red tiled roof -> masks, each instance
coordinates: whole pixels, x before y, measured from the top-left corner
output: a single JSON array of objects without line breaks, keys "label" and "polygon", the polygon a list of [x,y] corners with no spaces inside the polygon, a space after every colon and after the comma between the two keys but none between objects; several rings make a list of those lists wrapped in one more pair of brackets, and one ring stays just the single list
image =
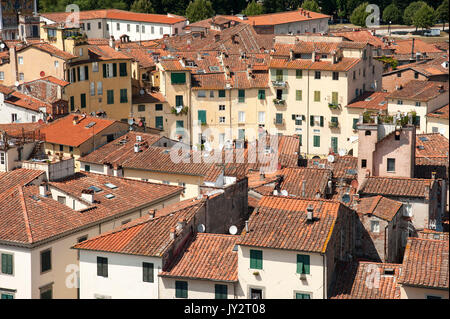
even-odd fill
[{"label": "red tiled roof", "polygon": [[44,107],[47,113],[51,114],[52,112],[52,108],[51,104],[44,102],[41,101],[29,95],[24,94],[18,91],[13,91],[5,101],[6,103],[14,105],[23,108],[35,111],[35,112],[39,112],[40,108]]},{"label": "red tiled roof", "polygon": [[426,192],[426,187],[432,187],[433,179],[404,178],[400,177],[377,177],[373,176],[367,178],[363,183],[359,192],[362,194],[370,195],[368,194],[377,195],[389,196],[410,197],[425,197],[429,195]]},{"label": "red tiled roof", "polygon": [[[326,190],[328,181],[331,180],[331,171],[326,169],[308,168],[298,167],[283,168],[280,173],[284,178],[280,189],[287,191],[289,195],[307,198],[315,198],[316,194],[320,194],[320,197],[324,197]],[[303,195],[302,189],[303,181],[305,184],[305,194]]]},{"label": "red tiled roof", "polygon": [[63,51],[52,45],[48,43],[42,42],[38,42],[40,43],[33,43],[29,45],[27,45],[17,49],[17,52],[30,48],[35,48],[48,53],[51,55],[58,57],[64,60],[69,60],[75,58],[76,56],[65,51]]},{"label": "red tiled roof", "polygon": [[0,131],[5,131],[8,135],[13,136],[22,136],[22,134],[25,134],[38,131],[47,125],[48,124],[41,124],[38,122],[33,122],[31,123],[18,123],[0,124]]},{"label": "red tiled roof", "polygon": [[238,260],[237,251],[233,251],[239,236],[216,234],[202,233],[198,233],[189,246],[176,262],[165,271],[162,272],[158,275],[162,277],[183,278],[209,280],[231,282],[238,282],[238,272],[237,268]]},{"label": "red tiled roof", "polygon": [[162,103],[166,102],[164,95],[159,92],[146,92],[142,95],[140,94],[132,96],[132,104],[147,103]]},{"label": "red tiled roof", "polygon": [[444,105],[444,106],[433,111],[428,113],[426,116],[429,117],[445,119],[449,120],[449,104]]},{"label": "red tiled roof", "polygon": [[355,108],[375,110],[387,110],[387,105],[386,96],[390,93],[384,92],[364,92],[361,96],[347,105],[348,108]]},{"label": "red tiled roof", "polygon": [[20,168],[7,172],[0,172],[0,194],[3,194],[10,190],[14,187],[19,186],[26,186],[40,177],[42,177],[41,175],[45,174],[45,172],[38,170]]},{"label": "red tiled roof", "polygon": [[[331,16],[320,13],[309,11],[303,9],[299,9],[294,11],[289,11],[274,13],[265,14],[253,16],[248,16],[246,20],[238,20],[238,21],[252,25],[256,26],[275,25],[298,22],[301,21],[309,21],[317,19],[329,18]],[[223,17],[229,18],[229,16],[225,16]]]},{"label": "red tiled roof", "polygon": [[383,47],[385,46],[383,41],[379,37],[372,35],[372,33],[368,30],[358,30],[358,31],[336,32],[332,32],[334,36],[338,36],[343,37],[351,41],[360,42],[365,42],[370,44],[376,47]]},{"label": "red tiled roof", "polygon": [[189,71],[191,70],[187,68],[182,65],[179,60],[171,59],[164,59],[159,62],[164,70],[167,71]]},{"label": "red tiled roof", "polygon": [[426,228],[418,232],[418,238],[426,239],[437,240],[449,241],[449,233],[447,232],[439,232],[434,230],[428,229],[427,230]]},{"label": "red tiled roof", "polygon": [[[82,115],[70,114],[51,123],[40,131],[46,135],[46,142],[56,144],[67,145],[77,147],[91,138],[92,138],[93,133],[98,134],[102,131],[116,122],[117,121],[88,116],[82,119]],[[79,121],[75,126],[73,123],[74,117],[78,116]],[[87,125],[93,122],[97,123],[91,128],[86,128]]]},{"label": "red tiled roof", "polygon": [[[395,50],[395,54],[400,54],[409,55],[410,57],[412,45],[412,41],[411,39],[403,40],[399,40],[397,39],[388,47]],[[428,43],[419,39],[414,39],[414,53],[418,52],[423,53],[438,53],[442,54],[442,51],[435,46],[434,44]]]},{"label": "red tiled roof", "polygon": [[12,93],[13,91],[14,93],[14,89],[13,89],[2,84],[0,84],[0,93],[5,94],[3,95],[8,95]]},{"label": "red tiled roof", "polygon": [[[329,240],[333,231],[341,204],[338,202],[327,200],[310,200],[286,197],[270,196],[264,196],[259,202],[257,207],[249,219],[249,232],[243,231],[238,242],[239,245],[267,248],[284,249],[300,251],[325,253]],[[311,223],[306,220],[307,215],[306,209],[308,205],[314,206],[314,216],[318,219]]]},{"label": "red tiled roof", "polygon": [[415,152],[416,162],[418,158],[425,158],[429,159],[440,158],[445,159],[448,161],[449,141],[447,138],[439,133],[428,133],[424,134],[416,134],[416,148]]},{"label": "red tiled roof", "polygon": [[323,164],[323,168],[328,169],[332,171],[333,179],[342,179],[340,178],[349,179],[356,179],[358,158],[352,156],[346,155],[344,156],[334,155],[335,158],[333,162],[330,162],[326,159],[308,159],[308,167],[312,167],[321,168],[319,165]]},{"label": "red tiled roof", "polygon": [[170,248],[173,241],[170,237],[170,229],[176,226],[179,219],[184,218],[188,224],[195,215],[202,203],[195,202],[191,205],[179,210],[177,205],[183,205],[183,201],[169,206],[175,213],[152,218],[148,214],[144,216],[113,230],[87,240],[74,246],[73,248],[87,250],[101,251],[135,255],[162,257]]},{"label": "red tiled roof", "polygon": [[402,203],[397,201],[386,198],[382,196],[378,195],[379,196],[367,197],[362,198],[358,201],[357,210],[356,208],[358,214],[366,215],[368,214],[373,215],[385,220],[390,221],[394,218],[402,206]]},{"label": "red tiled roof", "polygon": [[[80,11],[80,20],[101,19],[112,19],[130,21],[150,22],[154,23],[167,24],[173,24],[187,20],[184,17],[155,14],[141,13],[127,11],[115,9],[102,9],[100,10],[94,10]],[[58,22],[65,22],[67,17],[71,13],[61,12],[57,12],[55,13],[41,13],[41,16],[53,21]]]},{"label": "red tiled roof", "polygon": [[[378,263],[362,261],[358,263],[347,263],[339,262],[336,267],[336,283],[330,297],[332,299],[400,299],[400,288],[398,284],[398,277],[401,271],[401,265],[397,264],[383,263]],[[386,275],[385,270],[393,271],[393,275]]]},{"label": "red tiled roof", "polygon": [[448,290],[449,286],[449,240],[436,240],[416,238],[409,238],[405,249],[405,253],[402,266],[402,272],[398,282],[402,285],[440,289],[444,289]]},{"label": "red tiled roof", "polygon": [[348,71],[359,62],[362,60],[358,58],[348,58],[344,57],[334,64],[329,61],[314,61],[302,59],[297,59],[290,61],[286,59],[274,58],[270,60],[269,68],[297,69],[312,70],[337,71]]},{"label": "red tiled roof", "polygon": [[107,60],[126,59],[130,59],[132,58],[120,51],[118,51],[108,45],[89,45],[88,47],[88,51],[92,52],[98,56],[100,60]]},{"label": "red tiled roof", "polygon": [[[449,88],[448,82],[426,81],[415,80],[411,80],[406,84],[400,90],[396,90],[387,95],[386,98],[391,99],[404,98],[402,99],[417,101],[422,101],[426,102],[446,92],[448,92]],[[440,87],[442,87],[442,92],[440,88]]]}]

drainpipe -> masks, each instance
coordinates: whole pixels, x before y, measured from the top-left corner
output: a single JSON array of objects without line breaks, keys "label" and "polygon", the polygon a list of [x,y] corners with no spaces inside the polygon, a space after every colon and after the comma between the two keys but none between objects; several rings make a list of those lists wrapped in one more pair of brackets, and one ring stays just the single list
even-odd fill
[{"label": "drainpipe", "polygon": [[326,254],[323,254],[323,299],[327,299],[327,258]]},{"label": "drainpipe", "polygon": [[[306,114],[307,112],[306,121],[306,126],[307,124],[306,131],[306,155],[308,155],[309,153],[309,127],[310,123],[309,108],[309,93],[310,89],[309,82],[309,70],[308,68],[307,75],[307,105]],[[306,157],[308,156],[304,156]]]},{"label": "drainpipe", "polygon": [[386,225],[384,231],[384,236],[385,234],[384,239],[384,261],[386,264],[387,260],[387,239],[388,235],[387,231],[388,225]]}]

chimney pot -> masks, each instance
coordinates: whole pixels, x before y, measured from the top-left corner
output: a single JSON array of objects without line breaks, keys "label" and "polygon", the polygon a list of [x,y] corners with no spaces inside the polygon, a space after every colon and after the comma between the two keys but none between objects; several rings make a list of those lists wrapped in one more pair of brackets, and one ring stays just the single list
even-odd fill
[{"label": "chimney pot", "polygon": [[173,226],[170,230],[170,239],[173,240],[175,239],[176,235],[176,231],[174,227]]},{"label": "chimney pot", "polygon": [[177,230],[182,230],[185,225],[185,220],[186,219],[180,218],[177,223]]},{"label": "chimney pot", "polygon": [[248,234],[249,230],[248,221],[249,220],[245,221],[245,230]]},{"label": "chimney pot", "polygon": [[41,184],[40,184],[39,188],[39,192],[40,196],[45,197],[47,197],[46,190],[47,192],[47,188],[45,184],[43,183]]},{"label": "chimney pot", "polygon": [[313,221],[314,218],[313,213],[314,209],[312,205],[308,205],[307,210],[307,221]]}]

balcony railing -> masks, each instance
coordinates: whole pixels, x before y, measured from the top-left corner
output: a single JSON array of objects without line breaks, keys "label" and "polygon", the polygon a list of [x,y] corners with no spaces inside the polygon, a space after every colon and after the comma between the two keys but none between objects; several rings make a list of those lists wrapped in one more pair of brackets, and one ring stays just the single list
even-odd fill
[{"label": "balcony railing", "polygon": [[280,120],[275,118],[273,122],[274,122],[275,125],[281,125],[279,126],[284,125],[285,125],[285,120],[284,118]]},{"label": "balcony railing", "polygon": [[328,105],[330,109],[334,110],[341,109],[341,108],[340,104],[336,103],[329,103]]},{"label": "balcony railing", "polygon": [[272,85],[275,87],[286,87],[287,85],[287,81],[281,80],[277,79],[279,80],[272,81]]},{"label": "balcony railing", "polygon": [[282,105],[282,106],[286,105],[286,104],[285,100],[281,99],[273,99],[274,104],[277,105]]},{"label": "balcony railing", "polygon": [[339,124],[340,123],[331,121],[328,123],[329,127],[330,128],[339,128]]}]

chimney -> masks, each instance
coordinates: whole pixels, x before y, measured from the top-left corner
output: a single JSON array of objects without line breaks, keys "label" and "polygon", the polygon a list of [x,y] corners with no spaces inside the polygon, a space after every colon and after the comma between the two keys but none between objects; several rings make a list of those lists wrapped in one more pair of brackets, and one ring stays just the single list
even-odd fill
[{"label": "chimney", "polygon": [[170,239],[173,240],[176,238],[176,231],[174,227],[173,227],[171,228],[170,229]]},{"label": "chimney", "polygon": [[245,230],[247,234],[249,231],[248,221],[249,220],[245,221]]},{"label": "chimney", "polygon": [[150,219],[156,218],[155,217],[156,209],[153,209],[149,211],[149,215]]},{"label": "chimney", "polygon": [[41,183],[39,187],[39,195],[43,197],[47,197],[47,187],[45,183]]},{"label": "chimney", "polygon": [[11,45],[9,49],[9,53],[11,68],[11,78],[15,80],[13,81],[17,81],[18,79],[17,66],[16,47],[13,45]]},{"label": "chimney", "polygon": [[414,43],[415,39],[413,37],[412,41],[411,54],[411,58],[413,61],[414,57]]},{"label": "chimney", "polygon": [[302,189],[301,191],[302,197],[306,197],[306,182],[304,179],[302,182]]},{"label": "chimney", "polygon": [[289,51],[290,61],[294,60],[294,54],[293,49],[290,49]]},{"label": "chimney", "polygon": [[435,171],[434,170],[431,174],[432,179],[435,180],[436,179],[436,175],[437,175]]},{"label": "chimney", "polygon": [[114,36],[111,35],[109,41],[109,46],[114,49],[115,47],[115,43]]},{"label": "chimney", "polygon": [[78,122],[79,117],[78,116],[74,116],[73,119],[73,125],[76,125]]},{"label": "chimney", "polygon": [[308,205],[307,210],[307,221],[312,222],[314,220],[314,216],[313,213],[314,209],[312,205]]},{"label": "chimney", "polygon": [[260,181],[264,181],[265,179],[265,174],[262,172],[260,172]]},{"label": "chimney", "polygon": [[430,185],[426,185],[425,188],[425,199],[428,200],[429,200],[430,196]]},{"label": "chimney", "polygon": [[82,190],[81,198],[90,203],[94,203],[94,191],[90,189],[83,189],[85,190]]},{"label": "chimney", "polygon": [[177,223],[176,229],[180,231],[182,230],[186,223],[186,220],[184,218],[180,218]]},{"label": "chimney", "polygon": [[134,152],[136,153],[140,152],[140,145],[137,143],[135,143],[134,146]]}]

